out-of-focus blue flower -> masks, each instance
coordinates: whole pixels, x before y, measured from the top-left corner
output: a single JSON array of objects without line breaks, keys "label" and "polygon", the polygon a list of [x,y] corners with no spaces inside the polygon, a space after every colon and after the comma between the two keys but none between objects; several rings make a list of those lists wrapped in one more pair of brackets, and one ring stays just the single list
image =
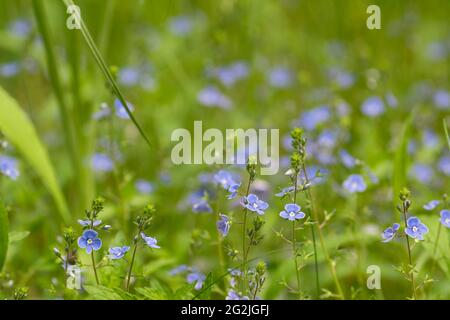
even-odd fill
[{"label": "out-of-focus blue flower", "polygon": [[100,153],[97,153],[92,156],[91,161],[92,168],[96,171],[104,172],[108,172],[112,171],[114,167],[114,163],[110,157],[108,155]]},{"label": "out-of-focus blue flower", "polygon": [[190,267],[184,264],[181,265],[174,268],[169,271],[169,275],[174,276],[176,275],[190,270]]},{"label": "out-of-focus blue flower", "polygon": [[31,30],[31,24],[28,20],[22,19],[17,19],[13,21],[8,25],[8,30],[13,34],[18,37],[22,38],[26,37],[30,34]]},{"label": "out-of-focus blue flower", "polygon": [[99,110],[94,113],[93,112],[92,119],[95,120],[100,120],[109,117],[111,114],[111,110],[107,104],[106,103],[102,103],[100,106],[100,110]]},{"label": "out-of-focus blue flower", "polygon": [[244,202],[242,203],[244,207],[251,211],[255,212],[260,215],[263,215],[265,210],[268,208],[268,204],[265,202],[261,200],[254,194],[250,194],[246,197],[243,198]]},{"label": "out-of-focus blue flower", "polygon": [[443,173],[448,176],[450,176],[450,156],[444,156],[440,158],[438,165],[439,170]]},{"label": "out-of-focus blue flower", "polygon": [[234,85],[238,81],[244,78],[248,75],[248,67],[246,63],[242,62],[236,62],[228,66],[219,68],[213,72],[214,74],[219,80],[222,84],[228,87]]},{"label": "out-of-focus blue flower", "polygon": [[13,180],[16,180],[20,174],[19,170],[18,169],[17,161],[15,158],[7,156],[0,156],[0,173],[8,177]]},{"label": "out-of-focus blue flower", "polygon": [[276,88],[286,88],[292,85],[293,79],[293,77],[292,72],[288,69],[284,67],[276,67],[269,71],[268,77],[268,81],[270,85]]},{"label": "out-of-focus blue flower", "polygon": [[350,87],[354,84],[355,80],[355,79],[354,75],[348,72],[342,70],[340,69],[334,68],[330,70],[329,70],[328,74],[331,80],[332,81],[337,84],[340,88],[345,89]]},{"label": "out-of-focus blue flower", "polygon": [[82,235],[78,239],[78,246],[81,248],[85,248],[87,253],[89,254],[94,250],[96,251],[100,249],[102,245],[102,242],[100,238],[98,238],[98,233],[93,230],[89,229],[84,231]]},{"label": "out-of-focus blue flower", "polygon": [[340,158],[343,164],[346,168],[354,168],[356,164],[356,159],[349,153],[345,150],[341,150],[339,153]]},{"label": "out-of-focus blue flower", "polygon": [[213,177],[214,181],[219,184],[226,190],[228,190],[232,185],[236,184],[236,182],[233,177],[233,176],[229,171],[225,170],[219,170]]},{"label": "out-of-focus blue flower", "polygon": [[[79,219],[78,222],[81,226],[86,227],[91,226],[91,220],[83,220]],[[92,225],[92,227],[95,227],[101,224],[103,222],[100,220],[95,220]]]},{"label": "out-of-focus blue flower", "polygon": [[196,282],[195,283],[194,289],[196,290],[200,290],[203,286],[204,280],[205,282],[206,277],[205,275],[197,271],[195,271],[193,272],[188,274],[186,279],[189,284]]},{"label": "out-of-focus blue flower", "polygon": [[361,109],[362,113],[370,117],[376,117],[384,113],[385,109],[382,99],[376,96],[373,96],[368,98],[362,103]]},{"label": "out-of-focus blue flower", "polygon": [[390,92],[385,95],[385,99],[386,101],[388,106],[392,108],[396,108],[398,105],[398,101],[394,94]]},{"label": "out-of-focus blue flower", "polygon": [[279,215],[284,219],[292,221],[293,221],[305,218],[305,213],[301,211],[301,207],[299,205],[295,204],[291,203],[293,204],[286,204],[284,208],[286,210],[281,211]]},{"label": "out-of-focus blue flower", "polygon": [[440,213],[440,221],[445,227],[450,228],[450,210],[442,210]]},{"label": "out-of-focus blue flower", "polygon": [[419,240],[423,240],[423,235],[427,233],[429,231],[427,227],[422,223],[421,222],[419,218],[415,217],[409,217],[407,221],[407,228],[405,229],[405,233],[409,236],[415,239]]},{"label": "out-of-focus blue flower", "polygon": [[201,212],[211,213],[212,211],[212,209],[208,202],[204,199],[203,199],[198,202],[193,204],[192,207],[192,211],[196,213],[203,213]]},{"label": "out-of-focus blue flower", "polygon": [[384,242],[389,242],[394,239],[396,235],[398,230],[399,230],[400,226],[398,223],[394,223],[392,227],[387,227],[389,228],[385,229],[382,235],[383,240],[381,241]]},{"label": "out-of-focus blue flower", "polygon": [[442,90],[437,90],[434,94],[433,99],[434,103],[438,109],[440,109],[445,110],[450,108],[450,94],[448,91]]},{"label": "out-of-focus blue flower", "polygon": [[410,174],[417,180],[423,183],[429,183],[432,181],[433,177],[433,170],[430,166],[423,164],[414,164],[411,168]]},{"label": "out-of-focus blue flower", "polygon": [[245,296],[243,296],[239,294],[235,291],[233,290],[229,290],[226,297],[226,300],[249,300],[249,297]]},{"label": "out-of-focus blue flower", "polygon": [[154,189],[154,187],[152,183],[146,180],[142,179],[138,179],[135,183],[135,187],[138,191],[139,193],[147,195],[152,193]]},{"label": "out-of-focus blue flower", "polygon": [[294,186],[288,186],[290,187],[283,188],[280,192],[275,194],[275,196],[279,197],[283,197],[292,192],[294,192],[295,188]]},{"label": "out-of-focus blue flower", "polygon": [[142,238],[145,242],[150,248],[159,249],[160,247],[161,246],[157,245],[157,239],[146,235],[145,234],[144,232],[140,232],[142,233],[140,234]]},{"label": "out-of-focus blue flower", "polygon": [[447,47],[445,43],[436,41],[431,43],[427,46],[427,56],[430,60],[435,61],[437,61],[445,59],[448,55],[448,51]]},{"label": "out-of-focus blue flower", "polygon": [[218,107],[224,109],[228,109],[232,107],[232,103],[230,99],[220,91],[220,90],[213,86],[208,86],[200,91],[197,97],[198,100],[203,106],[208,107]]},{"label": "out-of-focus blue flower", "polygon": [[439,138],[436,133],[433,130],[427,129],[423,132],[422,139],[422,141],[425,147],[430,148],[434,148],[438,146],[439,144]]},{"label": "out-of-focus blue flower", "polygon": [[109,257],[114,260],[123,258],[125,254],[129,251],[130,247],[128,246],[124,246],[120,247],[113,247],[109,249]]},{"label": "out-of-focus blue flower", "polygon": [[440,201],[438,200],[432,200],[430,201],[422,207],[425,209],[425,210],[430,211],[435,209],[440,203]]},{"label": "out-of-focus blue flower", "polygon": [[364,192],[366,189],[366,184],[362,176],[358,174],[352,174],[343,182],[343,186],[348,192],[353,193],[360,192]]},{"label": "out-of-focus blue flower", "polygon": [[9,62],[11,63],[7,63],[0,65],[0,74],[2,77],[9,78],[14,76],[18,74],[20,70],[20,67],[18,63],[14,62]]},{"label": "out-of-focus blue flower", "polygon": [[229,268],[228,271],[231,277],[230,280],[230,286],[234,288],[235,288],[237,284],[240,277],[241,277],[242,273],[239,269],[233,269]]},{"label": "out-of-focus blue flower", "polygon": [[216,224],[218,230],[224,238],[228,234],[231,224],[229,217],[225,215],[221,214],[220,215],[220,219]]},{"label": "out-of-focus blue flower", "polygon": [[[114,103],[115,111],[116,115],[120,118],[123,119],[130,119],[130,117],[127,112],[125,107],[119,99],[115,99]],[[127,100],[126,103],[130,111],[133,112],[134,110],[134,106],[130,103]]]},{"label": "out-of-focus blue flower", "polygon": [[331,115],[330,110],[328,106],[320,106],[313,109],[303,112],[303,113],[300,119],[300,125],[306,129],[309,130],[313,130],[318,126],[324,123],[330,119]]},{"label": "out-of-focus blue flower", "polygon": [[180,36],[185,36],[192,32],[193,26],[192,19],[188,16],[182,16],[177,16],[170,19],[169,24],[170,31],[175,35]]},{"label": "out-of-focus blue flower", "polygon": [[119,70],[118,75],[118,82],[125,86],[133,86],[138,84],[140,79],[141,74],[139,69],[132,67],[124,67]]}]

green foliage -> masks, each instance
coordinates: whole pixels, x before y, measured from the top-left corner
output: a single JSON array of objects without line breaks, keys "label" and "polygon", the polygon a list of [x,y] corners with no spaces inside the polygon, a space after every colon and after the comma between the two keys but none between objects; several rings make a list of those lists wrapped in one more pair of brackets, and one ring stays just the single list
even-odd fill
[{"label": "green foliage", "polygon": [[0,273],[2,269],[5,262],[8,249],[8,230],[9,232],[8,223],[8,215],[6,210],[0,198]]}]

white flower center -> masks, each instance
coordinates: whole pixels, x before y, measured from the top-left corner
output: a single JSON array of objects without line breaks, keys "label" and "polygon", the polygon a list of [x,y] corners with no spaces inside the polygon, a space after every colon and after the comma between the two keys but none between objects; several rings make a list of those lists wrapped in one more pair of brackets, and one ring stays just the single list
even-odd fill
[{"label": "white flower center", "polygon": [[289,215],[291,217],[295,217],[296,213],[294,212],[290,212]]},{"label": "white flower center", "polygon": [[87,242],[88,244],[92,244],[93,243],[92,239],[88,239]]},{"label": "white flower center", "polygon": [[448,224],[446,225],[450,224],[450,218],[446,218],[445,220],[445,224]]},{"label": "white flower center", "polygon": [[418,230],[419,229],[415,226],[413,226],[412,230],[414,231],[412,232],[417,232]]}]

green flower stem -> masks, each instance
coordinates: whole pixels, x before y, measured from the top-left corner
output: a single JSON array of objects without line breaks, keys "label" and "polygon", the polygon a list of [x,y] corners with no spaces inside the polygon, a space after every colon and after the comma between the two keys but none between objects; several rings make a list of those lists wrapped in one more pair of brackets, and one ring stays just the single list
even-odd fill
[{"label": "green flower stem", "polygon": [[440,221],[438,223],[438,229],[437,233],[433,250],[433,263],[431,271],[431,274],[434,274],[435,269],[437,260],[437,250],[440,236],[441,230],[441,226],[442,228]]},{"label": "green flower stem", "polygon": [[[295,218],[292,222],[292,251],[294,262],[296,276],[297,284],[297,290],[298,298],[301,299],[301,286],[300,273],[298,265],[297,256],[297,249],[296,245],[297,241],[296,236],[296,222]],[[296,203],[297,194],[298,182],[298,173],[297,171],[295,175],[294,190],[294,199],[293,201],[295,205]]]},{"label": "green flower stem", "polygon": [[[242,249],[243,261],[242,266],[243,272],[242,270],[243,276],[243,280],[241,286],[242,290],[242,294],[245,295],[247,276],[247,261],[248,251],[246,251],[246,240],[245,242],[246,236],[246,228],[248,209],[244,207],[244,216],[242,233]],[[249,179],[246,192],[246,197],[248,197],[250,189],[251,183],[251,178],[249,178]]]},{"label": "green flower stem", "polygon": [[[409,264],[410,268],[412,268],[410,272],[412,286],[412,290],[413,298],[415,299],[417,298],[416,291],[415,281],[414,274],[414,268],[412,259],[412,255],[410,246],[409,237],[408,235],[405,235],[407,247],[408,257]],[[407,210],[404,204],[402,206],[402,210],[404,218],[405,230],[407,227],[407,215],[406,217]]]},{"label": "green flower stem", "polygon": [[129,269],[127,278],[126,287],[126,291],[130,292],[129,291],[130,287],[129,288],[130,283],[131,275],[134,262],[137,249],[137,243],[136,241],[133,251],[132,258],[131,260]]},{"label": "green flower stem", "polygon": [[[340,299],[344,300],[345,296],[341,287],[337,274],[335,266],[335,262],[330,258],[325,242],[323,234],[320,226],[320,222],[316,211],[313,203],[313,199],[312,194],[308,187],[306,190],[306,197],[310,204],[310,210],[313,215],[313,217],[318,226],[317,228],[320,242],[323,253],[327,262],[337,291]],[[318,276],[318,268],[317,255],[315,252],[316,283],[316,289],[320,291],[320,286]],[[306,184],[309,185],[309,179],[306,170],[305,164],[303,162],[302,168],[304,175]]]},{"label": "green flower stem", "polygon": [[91,251],[91,256],[92,264],[95,276],[97,286],[98,285],[100,285],[96,267],[94,255],[94,250]]},{"label": "green flower stem", "polygon": [[[225,272],[226,270],[225,260],[223,250],[223,240],[221,235],[217,227],[215,227],[216,231],[217,241],[217,253],[218,255],[221,272]],[[216,222],[220,221],[219,204],[219,196],[215,201],[214,211],[216,212]],[[226,282],[224,278],[223,280],[223,287],[225,290],[226,286]],[[217,188],[217,194],[220,194],[220,190],[221,189]]]}]

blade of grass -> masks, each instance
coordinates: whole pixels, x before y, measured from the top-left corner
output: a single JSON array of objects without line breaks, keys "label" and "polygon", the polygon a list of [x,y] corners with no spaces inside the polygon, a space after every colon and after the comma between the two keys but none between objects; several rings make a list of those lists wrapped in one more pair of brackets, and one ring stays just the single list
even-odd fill
[{"label": "blade of grass", "polygon": [[45,50],[48,69],[50,81],[54,90],[64,131],[64,137],[76,175],[78,175],[80,171],[80,162],[74,139],[73,138],[73,133],[72,124],[69,119],[69,114],[68,107],[65,100],[58,70],[54,51],[47,21],[47,17],[45,15],[44,5],[42,0],[33,0],[32,5],[38,28],[42,36]]},{"label": "blade of grass", "polygon": [[447,127],[446,120],[444,117],[443,121],[443,125],[446,138],[449,149],[450,149],[450,138]]},{"label": "blade of grass", "polygon": [[8,239],[8,215],[2,202],[0,198],[0,273],[1,271],[6,259],[7,252],[9,240]]},{"label": "blade of grass", "polygon": [[[112,89],[112,90],[119,100],[124,107],[128,115],[149,147],[151,148],[151,144],[150,141],[132,113],[123,95],[117,85],[109,69],[97,47],[90,34],[90,33],[83,20],[80,15],[79,20],[81,29],[80,30],[96,62]],[[67,8],[75,3],[71,0],[62,0]]]},{"label": "blade of grass", "polygon": [[407,118],[402,130],[401,137],[399,144],[395,153],[394,159],[393,182],[393,196],[394,208],[396,205],[397,197],[401,189],[405,187],[407,182],[407,169],[408,163],[407,150],[409,138],[411,132],[411,128],[413,120],[415,116],[415,110],[413,110]]}]

